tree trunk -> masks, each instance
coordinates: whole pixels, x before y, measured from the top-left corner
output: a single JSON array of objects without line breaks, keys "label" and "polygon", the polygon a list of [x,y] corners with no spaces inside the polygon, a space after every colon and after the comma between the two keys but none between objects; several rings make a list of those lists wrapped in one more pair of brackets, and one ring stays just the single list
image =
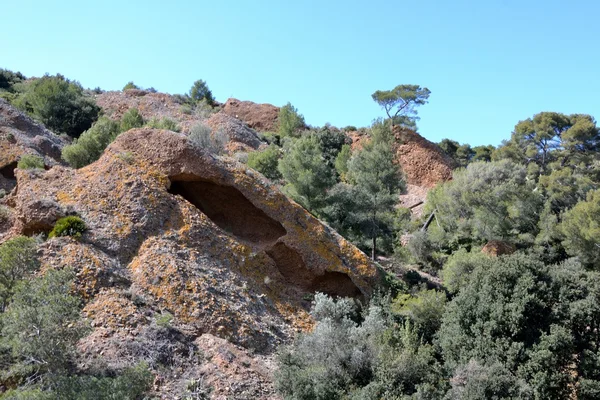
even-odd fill
[{"label": "tree trunk", "polygon": [[372,260],[375,261],[376,259],[376,236],[373,236],[372,241]]}]

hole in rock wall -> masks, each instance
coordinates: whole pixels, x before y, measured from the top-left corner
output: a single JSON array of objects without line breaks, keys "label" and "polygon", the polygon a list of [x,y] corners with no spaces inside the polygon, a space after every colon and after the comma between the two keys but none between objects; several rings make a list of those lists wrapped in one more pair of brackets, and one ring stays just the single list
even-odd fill
[{"label": "hole in rock wall", "polygon": [[13,162],[1,168],[0,169],[0,175],[1,175],[5,178],[10,180],[14,180],[16,179],[15,174],[15,170],[17,167],[17,162]]},{"label": "hole in rock wall", "polygon": [[261,245],[269,245],[287,233],[281,224],[267,215],[261,210],[252,204],[240,191],[233,187],[220,185],[211,182],[201,181],[172,181],[169,192],[181,196],[195,206],[218,226],[225,231],[243,241]]},{"label": "hole in rock wall", "polygon": [[349,297],[357,297],[361,295],[360,289],[355,285],[347,274],[339,272],[326,272],[322,275],[316,275],[307,268],[301,256],[294,250],[280,242],[266,252],[275,262],[279,271],[288,282],[300,288],[305,291],[316,292],[321,292],[332,296]]}]

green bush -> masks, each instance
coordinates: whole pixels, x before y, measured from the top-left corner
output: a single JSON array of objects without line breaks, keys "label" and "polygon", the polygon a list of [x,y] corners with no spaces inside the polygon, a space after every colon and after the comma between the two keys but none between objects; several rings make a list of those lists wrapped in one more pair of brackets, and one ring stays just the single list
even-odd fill
[{"label": "green bush", "polygon": [[0,312],[2,312],[8,303],[13,294],[17,284],[29,274],[37,270],[40,264],[37,255],[37,244],[35,239],[23,236],[18,236],[5,242],[0,245]]},{"label": "green bush", "polygon": [[192,127],[188,140],[197,146],[213,154],[219,155],[224,153],[225,147],[229,141],[229,137],[223,130],[219,130],[212,132],[211,128],[204,124],[200,123]]},{"label": "green bush", "polygon": [[135,85],[133,81],[129,81],[123,88],[122,91],[125,91],[131,89],[141,89],[136,85]]},{"label": "green bush", "polygon": [[23,92],[14,100],[14,105],[27,112],[40,121],[48,128],[58,133],[63,133],[76,138],[83,132],[90,128],[99,116],[100,109],[96,104],[94,99],[85,93],[82,87],[79,83],[71,81],[60,75],[52,76],[47,75],[28,83]]},{"label": "green bush", "polygon": [[17,165],[18,169],[45,169],[45,163],[43,158],[39,156],[35,155],[25,154],[20,159]]},{"label": "green bush", "polygon": [[281,153],[279,148],[275,145],[271,145],[264,150],[253,152],[248,155],[248,166],[260,172],[268,178],[272,180],[277,180],[282,178],[281,174],[278,169],[278,164]]},{"label": "green bush", "polygon": [[88,130],[84,133],[70,145],[64,147],[62,151],[62,158],[70,164],[74,168],[80,168],[90,164],[100,158],[105,148],[119,135],[119,124],[115,121],[111,120],[106,117],[102,117]]},{"label": "green bush", "polygon": [[304,128],[305,124],[304,117],[298,113],[296,108],[292,104],[288,102],[285,106],[281,107],[278,116],[279,133],[282,137],[289,136],[298,136],[300,130]]},{"label": "green bush", "polygon": [[5,368],[0,373],[0,379],[34,376],[38,379],[46,374],[50,376],[69,371],[76,353],[76,343],[87,331],[87,327],[80,320],[80,299],[70,294],[75,275],[72,270],[64,270],[50,270],[44,275],[28,281],[23,281],[18,287],[2,317],[1,340],[10,350],[10,357]]},{"label": "green bush", "polygon": [[478,266],[488,264],[490,263],[490,256],[477,251],[468,252],[464,249],[460,249],[449,257],[444,265],[441,273],[444,286],[452,293],[458,293],[461,288],[466,286],[472,273]]},{"label": "green bush", "polygon": [[144,120],[142,116],[137,108],[131,108],[124,113],[121,119],[121,124],[120,128],[121,132],[124,132],[134,128],[139,128],[144,126]]},{"label": "green bush", "polygon": [[48,238],[58,237],[69,236],[77,238],[81,237],[81,234],[87,229],[84,221],[80,217],[74,216],[68,216],[62,218],[58,220],[52,230],[49,234]]},{"label": "green bush", "polygon": [[55,398],[73,400],[141,400],[145,398],[144,395],[151,387],[154,378],[148,367],[145,363],[140,363],[134,367],[126,369],[116,377],[98,377],[86,375],[78,376],[67,376],[58,378],[54,384],[52,392]]},{"label": "green bush", "polygon": [[161,119],[154,117],[149,121],[147,122],[146,127],[156,129],[162,129],[171,131],[175,132],[179,132],[180,128],[176,122],[171,119],[165,117]]}]

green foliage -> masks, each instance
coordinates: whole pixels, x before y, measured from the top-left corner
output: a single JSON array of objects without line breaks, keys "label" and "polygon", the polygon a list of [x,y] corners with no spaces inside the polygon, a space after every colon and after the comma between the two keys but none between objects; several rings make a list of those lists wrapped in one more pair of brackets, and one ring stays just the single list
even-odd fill
[{"label": "green foliage", "polygon": [[84,133],[70,145],[64,147],[62,151],[62,158],[74,168],[80,168],[90,164],[100,158],[105,149],[118,135],[120,131],[118,123],[106,117],[101,117],[91,128]]},{"label": "green foliage", "polygon": [[37,155],[25,154],[19,160],[17,167],[21,169],[45,169],[45,163],[43,158]]},{"label": "green foliage", "polygon": [[590,164],[590,158],[599,149],[600,139],[600,132],[592,116],[581,114],[566,115],[554,112],[542,112],[517,124],[510,140],[500,147],[494,156],[496,159],[507,158],[526,164],[533,163],[538,167],[534,175],[547,173],[551,170],[550,166],[554,164],[564,167],[568,165],[576,166],[582,163]]},{"label": "green foliage", "polygon": [[335,168],[335,162],[336,158],[348,140],[344,132],[327,126],[317,130],[314,134],[318,139],[326,162],[329,168]]},{"label": "green foliage", "polygon": [[305,123],[304,118],[291,103],[288,102],[287,104],[280,108],[278,116],[278,123],[279,129],[278,131],[281,137],[291,136],[295,137],[299,135],[299,131],[305,127]]},{"label": "green foliage", "polygon": [[279,171],[288,184],[284,188],[287,194],[304,206],[307,209],[318,213],[325,203],[326,190],[334,184],[335,180],[333,172],[327,165],[325,161],[325,157],[318,138],[314,135],[309,135],[300,138],[290,143],[284,150],[284,154],[279,163]]},{"label": "green foliage", "polygon": [[409,121],[416,119],[417,112],[415,107],[426,104],[431,92],[426,88],[422,88],[417,85],[397,85],[393,90],[382,91],[378,90],[372,94],[372,99],[380,105],[385,111],[387,115],[393,123],[405,121],[402,119],[398,120],[398,117],[406,117],[405,119]]},{"label": "green foliage", "polygon": [[394,207],[398,201],[398,196],[405,188],[405,184],[398,166],[394,162],[394,155],[389,143],[384,141],[378,141],[374,139],[368,143],[359,151],[355,152],[348,162],[348,169],[347,178],[353,185],[354,196],[360,207],[355,213],[359,231],[372,240],[372,258],[375,259],[377,249],[376,242],[378,237],[393,235],[393,226]]},{"label": "green foliage", "polygon": [[18,283],[32,273],[38,270],[40,264],[37,255],[37,244],[35,239],[23,236],[18,236],[5,242],[0,245],[0,313],[4,310],[12,296]]},{"label": "green foliage", "polygon": [[79,321],[79,312],[80,300],[69,293],[75,274],[69,270],[50,270],[43,276],[29,281],[25,281],[18,287],[2,317],[2,340],[10,349],[11,360],[9,368],[5,368],[5,375],[22,376],[62,373],[69,369],[75,353],[75,345],[87,330]]},{"label": "green foliage", "polygon": [[598,223],[600,220],[600,190],[596,190],[588,193],[586,201],[579,202],[570,210],[564,214],[560,229],[564,236],[563,244],[570,255],[579,257],[585,265],[597,269],[600,261],[600,247],[597,240],[600,236],[600,227]]},{"label": "green foliage", "polygon": [[144,120],[142,116],[137,108],[129,108],[123,115],[121,119],[120,126],[120,131],[125,132],[131,129],[144,127]]},{"label": "green foliage", "polygon": [[146,123],[146,127],[156,129],[162,129],[171,131],[176,132],[180,132],[180,128],[177,123],[173,120],[169,118],[165,117],[161,119],[156,118],[158,117],[154,117]]},{"label": "green foliage", "polygon": [[451,380],[452,387],[444,398],[450,400],[475,400],[486,399],[509,400],[534,400],[533,390],[522,380],[518,378],[500,363],[493,363],[489,365],[482,365],[472,359],[470,362],[457,368],[454,375]]},{"label": "green foliage", "polygon": [[51,238],[56,237],[70,236],[76,238],[80,238],[82,234],[87,228],[84,221],[80,217],[76,216],[68,216],[59,219],[55,224],[52,230],[47,237]]},{"label": "green foliage", "polygon": [[466,169],[455,171],[451,181],[437,187],[428,194],[426,215],[436,209],[436,216],[444,231],[452,234],[455,239],[470,238],[474,241],[509,238],[524,234],[536,235],[538,230],[538,213],[542,206],[542,196],[533,188],[534,182],[528,181],[525,168],[507,160],[488,163],[478,162],[469,164]]},{"label": "green foliage", "polygon": [[579,386],[578,382],[589,382],[591,388],[600,381],[600,371],[597,350],[600,337],[597,331],[589,328],[600,322],[600,285],[597,273],[586,272],[576,263],[572,261],[557,265],[546,266],[533,256],[518,254],[489,259],[476,266],[471,275],[452,302],[448,304],[438,336],[446,367],[456,371],[473,360],[477,360],[484,365],[500,363],[513,375],[527,383],[536,398],[553,399],[568,398]]},{"label": "green foliage", "polygon": [[14,105],[29,113],[35,118],[40,120],[48,128],[58,133],[63,133],[73,137],[78,137],[81,133],[90,128],[99,115],[100,109],[92,98],[86,94],[79,83],[70,81],[61,75],[52,76],[47,75],[28,84],[23,93],[14,101]]},{"label": "green foliage", "polygon": [[0,91],[15,92],[15,85],[24,81],[27,78],[19,72],[15,72],[8,70],[4,69],[0,69]]},{"label": "green foliage", "polygon": [[396,330],[384,306],[374,303],[369,306],[360,324],[354,321],[356,317],[354,306],[350,300],[340,299],[336,301],[321,294],[316,294],[311,314],[317,322],[314,330],[297,338],[292,346],[283,348],[278,356],[279,368],[276,374],[276,386],[285,399],[365,399],[398,398],[428,391],[427,386],[435,381],[435,377],[439,372],[434,359],[431,346],[423,346],[409,323],[403,324]]},{"label": "green foliage", "polygon": [[276,145],[271,145],[263,150],[250,153],[248,156],[248,166],[260,172],[268,178],[272,180],[276,180],[281,179],[282,176],[278,169],[278,165],[281,151]]},{"label": "green foliage", "polygon": [[352,155],[352,150],[350,145],[344,144],[336,157],[335,162],[335,168],[342,181],[346,181],[348,170],[348,163]]},{"label": "green foliage", "polygon": [[141,363],[133,367],[125,369],[121,374],[115,377],[98,377],[86,375],[61,377],[54,382],[52,386],[52,393],[60,399],[85,400],[114,400],[118,399],[129,400],[141,400],[145,398],[144,395],[151,387],[154,378],[148,367],[145,363]]},{"label": "green foliage", "polygon": [[124,91],[132,89],[139,89],[141,88],[136,85],[135,85],[133,81],[129,81],[123,88],[122,91]]},{"label": "green foliage", "polygon": [[458,293],[460,289],[466,286],[473,271],[479,266],[489,263],[489,256],[485,254],[475,250],[468,252],[464,249],[460,249],[454,253],[445,261],[441,274],[445,288],[450,292],[454,294]]},{"label": "green foliage", "polygon": [[210,153],[220,155],[224,153],[225,147],[229,141],[229,137],[226,132],[220,129],[214,132],[210,127],[202,123],[193,126],[187,139],[197,146],[209,152]]},{"label": "green foliage", "polygon": [[446,297],[445,293],[435,290],[425,290],[419,292],[414,295],[402,294],[397,297],[392,304],[392,310],[397,314],[409,319],[412,323],[417,333],[426,343],[432,343],[434,336],[440,327],[446,301]]},{"label": "green foliage", "polygon": [[156,322],[157,326],[164,328],[169,327],[171,324],[174,318],[172,314],[168,312],[163,312],[156,318]]},{"label": "green foliage", "polygon": [[215,105],[215,100],[210,89],[208,87],[205,81],[201,80],[196,80],[190,90],[189,96],[194,103],[199,103],[205,101],[209,106],[214,107]]}]

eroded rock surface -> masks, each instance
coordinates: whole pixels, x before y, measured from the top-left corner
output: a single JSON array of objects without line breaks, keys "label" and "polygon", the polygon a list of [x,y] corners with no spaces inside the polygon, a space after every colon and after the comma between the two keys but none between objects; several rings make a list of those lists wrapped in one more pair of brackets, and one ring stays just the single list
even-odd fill
[{"label": "eroded rock surface", "polygon": [[[69,238],[56,238],[46,241],[41,250],[43,268],[73,267],[77,275],[77,288],[86,302],[84,312],[95,330],[80,343],[83,368],[98,359],[111,365],[144,360],[153,366],[166,364],[157,377],[156,391],[165,398],[174,398],[190,379],[206,379],[215,390],[212,398],[274,398],[271,376],[272,353],[277,345],[290,339],[295,332],[310,329],[312,323],[307,313],[312,293],[320,291],[335,295],[361,298],[369,296],[380,279],[379,272],[364,254],[281,193],[276,186],[245,166],[230,159],[217,158],[190,144],[184,134],[150,129],[136,129],[123,134],[107,149],[99,161],[78,170],[56,166],[47,171],[16,171],[17,187],[10,199],[14,233],[30,234],[48,231],[57,218],[75,213],[84,219],[89,229],[79,241]],[[165,315],[173,315],[166,327],[156,323]],[[200,350],[208,357],[199,361]]]},{"label": "eroded rock surface", "polygon": [[0,190],[7,192],[13,189],[16,183],[15,171],[18,161],[22,155],[27,154],[36,155],[42,157],[47,167],[53,166],[61,163],[61,151],[66,143],[64,139],[51,132],[0,98]]}]

